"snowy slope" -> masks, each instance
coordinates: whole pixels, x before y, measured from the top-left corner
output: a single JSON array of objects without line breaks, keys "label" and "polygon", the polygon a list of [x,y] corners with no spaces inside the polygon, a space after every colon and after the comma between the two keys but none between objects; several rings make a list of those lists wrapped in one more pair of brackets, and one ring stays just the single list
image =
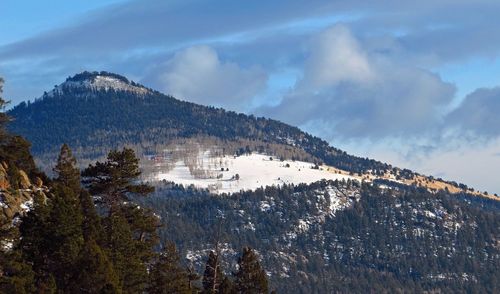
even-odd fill
[{"label": "snowy slope", "polygon": [[199,153],[195,167],[187,165],[184,160],[178,160],[172,168],[168,170],[162,170],[155,175],[154,179],[160,181],[164,180],[173,182],[184,185],[193,185],[200,188],[207,188],[216,193],[228,193],[237,192],[241,190],[255,190],[256,188],[275,185],[289,184],[310,183],[324,179],[329,180],[355,179],[354,177],[335,173],[332,168],[322,166],[318,169],[314,169],[314,164],[306,162],[296,161],[282,161],[263,154],[253,154],[237,156],[211,157],[209,151]]},{"label": "snowy slope", "polygon": [[148,93],[148,89],[138,85],[128,83],[118,78],[111,76],[96,74],[94,77],[83,80],[74,81],[68,80],[58,86],[55,87],[55,89],[48,93],[48,96],[52,96],[57,93],[58,94],[63,94],[65,91],[73,89],[87,89],[91,91],[102,90],[108,91],[109,90],[132,92],[141,95]]}]

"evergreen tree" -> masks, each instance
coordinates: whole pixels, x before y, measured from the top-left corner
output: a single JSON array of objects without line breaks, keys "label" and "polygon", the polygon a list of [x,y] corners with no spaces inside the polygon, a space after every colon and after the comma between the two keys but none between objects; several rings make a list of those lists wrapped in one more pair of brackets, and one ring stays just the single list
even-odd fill
[{"label": "evergreen tree", "polygon": [[57,184],[53,189],[53,194],[51,200],[46,202],[42,199],[38,199],[34,208],[23,220],[21,224],[22,239],[21,240],[21,247],[28,261],[32,263],[36,275],[37,283],[37,287],[44,287],[44,285],[50,285],[54,282],[58,289],[63,291],[68,289],[78,269],[78,262],[83,243],[82,218],[77,197],[71,189]]},{"label": "evergreen tree", "polygon": [[0,293],[30,293],[35,291],[34,284],[34,274],[29,264],[23,259],[22,254],[18,247],[19,234],[17,228],[11,224],[10,220],[0,218]]},{"label": "evergreen tree", "polygon": [[205,270],[203,278],[203,283],[204,293],[219,293],[219,288],[224,278],[220,265],[219,255],[213,252],[215,251],[210,251],[208,259],[206,263]]},{"label": "evergreen tree", "polygon": [[53,170],[57,174],[56,181],[65,186],[71,189],[77,193],[79,193],[81,189],[80,186],[80,172],[76,166],[76,159],[72,154],[71,150],[67,144],[62,144],[61,148],[57,163]]},{"label": "evergreen tree", "polygon": [[111,215],[123,201],[129,200],[129,194],[142,195],[146,195],[154,191],[154,188],[148,185],[135,183],[138,179],[141,173],[139,166],[139,160],[132,149],[125,148],[121,151],[113,150],[107,155],[107,161],[103,163],[97,161],[95,165],[91,165],[82,172],[84,178],[83,181],[88,187],[91,194],[97,196],[101,197],[103,202],[108,206],[110,210],[109,214]]},{"label": "evergreen tree", "polygon": [[141,260],[146,263],[156,256],[154,248],[159,243],[158,229],[160,226],[159,218],[149,209],[144,209],[136,205],[132,204],[128,205],[120,206],[120,213],[127,221],[135,243],[137,252]]},{"label": "evergreen tree", "polygon": [[2,96],[3,91],[3,87],[4,81],[2,77],[0,77],[0,139],[3,139],[3,138],[5,134],[5,124],[10,120],[7,114],[3,111],[7,105],[9,101],[5,101]]},{"label": "evergreen tree", "polygon": [[[141,173],[139,166],[139,161],[132,149],[125,148],[121,151],[114,150],[109,153],[107,159],[104,163],[98,162],[84,170],[82,174],[84,183],[89,189],[91,194],[101,199],[108,209],[108,216],[102,220],[105,233],[105,247],[119,280],[120,286],[126,293],[143,292],[148,281],[148,275],[146,266],[154,255],[154,247],[158,240],[157,232],[158,220],[150,211],[146,211],[130,204],[125,203],[131,195],[145,195],[153,191],[153,187],[143,184],[135,184]],[[88,197],[85,206],[90,207]]]},{"label": "evergreen tree", "polygon": [[257,294],[264,293],[268,293],[268,283],[266,274],[264,270],[262,269],[257,256],[253,250],[248,247],[244,247],[242,255],[238,260],[238,270],[236,274],[236,289],[238,293],[253,293]]},{"label": "evergreen tree", "polygon": [[190,264],[187,268],[186,270],[187,272],[189,284],[189,288],[192,293],[198,293],[200,292],[199,288],[194,284],[200,280],[200,276],[199,275],[194,268],[192,264]]},{"label": "evergreen tree", "polygon": [[103,234],[104,234],[102,226],[101,219],[96,210],[92,197],[87,190],[83,189],[80,192],[80,205],[82,213],[83,220],[82,224],[83,236],[86,241],[92,239],[102,246]]},{"label": "evergreen tree", "polygon": [[186,293],[191,293],[188,273],[180,264],[180,258],[174,244],[170,242],[166,244],[164,251],[160,255],[153,267],[150,274],[150,280],[151,280],[148,293],[154,294],[179,293],[179,294]]},{"label": "evergreen tree", "polygon": [[50,216],[51,208],[47,200],[39,195],[35,195],[33,202],[33,207],[22,220],[19,228],[22,237],[20,240],[20,248],[26,261],[32,265],[35,277],[35,284],[39,293],[54,293],[56,289],[55,281],[50,272],[50,249],[52,245],[52,241],[48,238],[50,227]]},{"label": "evergreen tree", "polygon": [[142,259],[145,256],[138,246],[138,242],[134,237],[129,224],[125,216],[119,211],[104,219],[106,251],[112,263],[119,280],[119,286],[123,289],[124,293],[140,293],[144,291],[148,281],[148,276],[146,264]]},{"label": "evergreen tree", "polygon": [[58,288],[60,290],[66,291],[72,282],[79,269],[78,263],[84,242],[82,227],[83,219],[77,195],[72,188],[56,184],[54,188],[54,193],[50,212],[48,222],[50,226],[47,231],[45,237],[50,245],[47,262],[49,267],[49,271],[53,274]]},{"label": "evergreen tree", "polygon": [[119,280],[107,255],[93,239],[85,240],[85,243],[79,259],[79,267],[78,274],[69,288],[69,293],[121,293],[121,289],[119,285]]},{"label": "evergreen tree", "polygon": [[231,294],[236,293],[236,290],[233,282],[229,277],[225,276],[223,278],[219,288],[219,293],[222,294]]}]

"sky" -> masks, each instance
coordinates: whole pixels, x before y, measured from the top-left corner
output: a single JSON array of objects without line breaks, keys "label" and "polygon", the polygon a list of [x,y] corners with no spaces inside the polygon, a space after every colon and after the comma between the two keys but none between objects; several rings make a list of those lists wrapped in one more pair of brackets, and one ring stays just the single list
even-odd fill
[{"label": "sky", "polygon": [[500,193],[500,24],[498,18],[499,0],[342,1],[322,0],[307,1],[275,0],[258,1],[208,0],[129,0],[45,1],[1,0],[0,5],[0,76],[5,78],[4,95],[14,105],[22,101],[35,99],[69,76],[85,70],[114,72],[180,99],[276,119],[299,127],[354,155],[373,158],[425,174],[464,183],[479,190]]}]

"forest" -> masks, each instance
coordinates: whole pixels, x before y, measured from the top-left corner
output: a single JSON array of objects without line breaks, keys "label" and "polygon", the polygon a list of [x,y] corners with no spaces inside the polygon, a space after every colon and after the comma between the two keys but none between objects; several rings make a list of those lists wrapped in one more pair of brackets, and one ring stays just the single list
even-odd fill
[{"label": "forest", "polygon": [[[140,138],[140,128],[130,125],[131,133],[120,131],[94,135],[83,123],[103,123],[112,130],[118,120],[118,113],[99,115],[91,113],[97,102],[112,113],[109,100],[117,107],[135,107],[122,103],[123,93],[101,92],[97,96],[107,95],[106,101],[58,96],[42,98],[35,109],[28,105],[15,107],[10,113],[0,113],[0,293],[270,293],[347,293],[394,292],[495,293],[499,291],[500,250],[498,246],[500,223],[498,202],[465,194],[456,195],[445,191],[434,193],[420,187],[360,183],[356,181],[322,181],[311,184],[274,186],[227,195],[213,195],[204,190],[163,182],[154,186],[140,181],[141,173],[139,158],[133,149],[117,146]],[[210,117],[223,110],[209,110],[177,100],[171,100],[183,107],[190,106],[205,114],[194,117],[192,110],[169,119],[181,131],[172,136],[190,136],[204,129],[187,122],[202,120],[217,127],[207,135],[210,140],[228,135],[251,141],[257,136],[264,142],[270,138],[295,138],[317,158],[348,166],[353,170],[374,167],[370,162],[335,151],[320,151],[321,142],[292,128],[273,121],[232,114]],[[101,159],[82,169],[65,139],[78,145],[82,136],[88,136],[90,144],[103,144],[110,147]],[[61,142],[52,173],[48,176],[36,166],[30,147],[39,152],[52,148],[41,135],[51,127]],[[53,116],[56,108],[62,106],[58,125],[48,124],[35,129],[33,121],[22,122],[19,115],[13,123],[8,115],[32,112],[31,116]],[[34,145],[6,128],[12,123],[36,130],[32,135]],[[77,115],[65,100],[70,100],[80,108],[90,102],[88,117]],[[144,101],[134,106],[146,107]],[[249,149],[260,146],[249,143]],[[139,98],[130,96],[128,102]],[[6,104],[0,99],[0,108]],[[227,120],[219,124],[216,119]]]}]

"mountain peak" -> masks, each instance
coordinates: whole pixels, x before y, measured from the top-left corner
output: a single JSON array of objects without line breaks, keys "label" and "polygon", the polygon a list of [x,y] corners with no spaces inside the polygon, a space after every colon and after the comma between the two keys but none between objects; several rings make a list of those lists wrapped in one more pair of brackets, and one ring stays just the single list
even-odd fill
[{"label": "mountain peak", "polygon": [[99,72],[96,71],[92,72],[85,71],[83,72],[67,78],[65,82],[55,87],[55,89],[48,94],[52,95],[56,93],[62,94],[72,90],[84,90],[97,91],[102,90],[106,91],[113,90],[118,91],[133,92],[139,94],[145,94],[150,91],[143,86],[127,79],[126,77],[116,74],[103,71]]}]

